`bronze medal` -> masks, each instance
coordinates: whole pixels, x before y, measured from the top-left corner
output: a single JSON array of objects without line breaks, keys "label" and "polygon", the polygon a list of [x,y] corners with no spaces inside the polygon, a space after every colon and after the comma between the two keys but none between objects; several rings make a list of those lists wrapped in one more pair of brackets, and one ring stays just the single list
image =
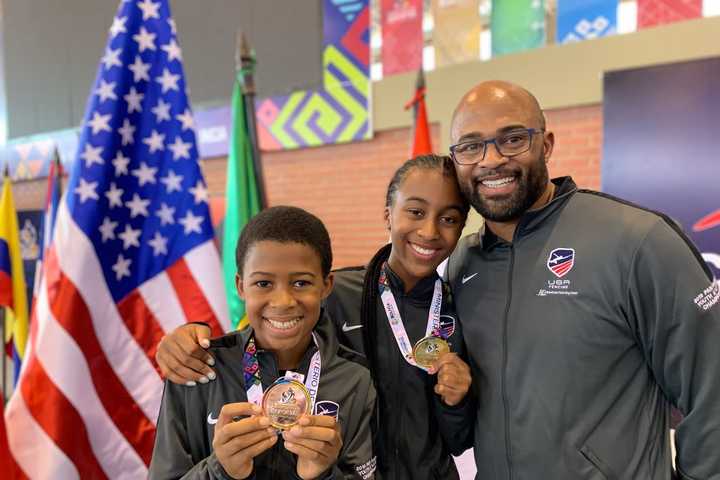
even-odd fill
[{"label": "bronze medal", "polygon": [[413,349],[413,356],[417,365],[426,369],[430,368],[441,356],[450,351],[447,341],[442,338],[433,336],[429,336],[423,338],[416,343]]},{"label": "bronze medal", "polygon": [[310,395],[306,387],[298,381],[284,378],[280,378],[264,393],[262,401],[262,407],[265,415],[270,419],[271,425],[275,428],[283,430],[288,429],[295,425],[303,414],[310,414],[310,408],[311,400]]}]

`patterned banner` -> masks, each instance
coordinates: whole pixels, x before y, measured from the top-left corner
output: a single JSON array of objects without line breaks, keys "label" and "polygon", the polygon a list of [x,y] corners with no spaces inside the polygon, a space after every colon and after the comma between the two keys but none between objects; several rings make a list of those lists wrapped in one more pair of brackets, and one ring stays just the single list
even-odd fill
[{"label": "patterned banner", "polygon": [[411,71],[416,71],[422,66],[423,40],[422,22],[423,18],[423,0],[382,0],[381,9],[382,35],[382,53],[383,75],[389,75]]},{"label": "patterned banner", "polygon": [[431,6],[434,22],[433,42],[435,49],[435,60],[436,66],[440,67],[477,60],[480,53],[480,39],[481,24],[479,14],[479,0],[432,0]]},{"label": "patterned banner", "polygon": [[522,51],[545,45],[545,15],[544,0],[493,0],[492,5],[491,23],[492,47],[492,56]]},{"label": "patterned banner", "polygon": [[701,17],[702,13],[702,0],[637,0],[637,25],[639,29],[685,20]]},{"label": "patterned banner", "polygon": [[556,43],[567,43],[591,39],[616,34],[618,0],[558,0],[557,13]]},{"label": "patterned banner", "polygon": [[256,100],[256,110],[260,147],[264,150],[280,150],[347,142],[371,138],[372,132],[370,125],[369,29],[370,23],[369,0],[324,0],[323,81],[323,89],[296,91],[289,95]]}]

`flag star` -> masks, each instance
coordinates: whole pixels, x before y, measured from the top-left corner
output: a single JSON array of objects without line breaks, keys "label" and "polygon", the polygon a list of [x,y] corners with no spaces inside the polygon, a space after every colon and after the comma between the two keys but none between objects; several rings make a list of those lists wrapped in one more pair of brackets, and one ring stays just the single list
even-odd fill
[{"label": "flag star", "polygon": [[189,150],[193,144],[189,142],[183,142],[179,135],[177,136],[173,144],[171,144],[167,147],[173,152],[173,160],[178,160],[181,158],[190,158]]},{"label": "flag star", "polygon": [[128,113],[132,113],[134,111],[142,112],[142,107],[141,103],[145,95],[136,91],[135,87],[131,87],[129,93],[123,97],[128,105]]},{"label": "flag star", "polygon": [[96,110],[93,114],[93,118],[87,123],[91,128],[93,136],[102,131],[112,131],[111,127],[109,126],[109,122],[112,115],[111,114],[101,115]]},{"label": "flag star", "polygon": [[168,18],[168,20],[167,21],[171,29],[171,33],[173,34],[176,34],[177,32],[176,28],[176,24],[173,18]]},{"label": "flag star", "polygon": [[105,194],[108,200],[110,208],[118,207],[122,207],[122,200],[121,198],[124,191],[123,189],[118,188],[114,182],[111,182],[110,190],[106,191]]},{"label": "flag star", "polygon": [[79,156],[86,161],[86,168],[89,168],[95,163],[102,165],[105,162],[101,156],[102,150],[102,146],[94,147],[86,142],[84,152]]},{"label": "flag star", "polygon": [[141,57],[137,54],[133,64],[128,65],[128,69],[132,71],[133,75],[133,81],[136,83],[142,80],[150,81],[149,72],[151,65],[150,63],[143,63]]},{"label": "flag star", "polygon": [[155,42],[156,34],[148,32],[148,30],[142,25],[139,32],[131,37],[138,43],[138,47],[140,52],[141,53],[147,49],[152,50],[156,50]]},{"label": "flag star", "polygon": [[180,78],[180,74],[173,74],[165,67],[161,76],[156,78],[156,81],[161,84],[162,88],[162,93],[165,93],[170,90],[178,90],[179,92],[178,82]]},{"label": "flag star", "polygon": [[120,53],[121,53],[121,49],[117,49],[113,50],[109,48],[107,48],[105,54],[101,59],[101,63],[103,63],[106,70],[110,69],[114,66],[122,66],[122,63],[119,57]]},{"label": "flag star", "polygon": [[119,281],[125,276],[130,277],[130,265],[132,261],[131,259],[125,259],[122,254],[119,254],[116,263],[112,267],[112,268],[116,275],[116,280]]},{"label": "flag star", "polygon": [[118,129],[118,133],[120,133],[122,140],[122,144],[123,146],[134,143],[134,133],[136,129],[130,122],[129,119],[125,118],[122,127]]},{"label": "flag star", "polygon": [[179,46],[173,37],[168,44],[161,46],[161,49],[167,53],[168,57],[168,62],[172,61],[175,59],[181,62],[182,58],[181,50]]},{"label": "flag star", "polygon": [[128,174],[128,166],[130,162],[129,158],[123,155],[122,151],[118,150],[116,156],[112,161],[112,163],[115,169],[115,175],[119,176],[123,174]]},{"label": "flag star", "polygon": [[74,192],[80,195],[80,202],[83,203],[89,199],[98,200],[99,197],[96,191],[97,185],[98,187],[98,182],[88,182],[84,179],[80,177],[80,185],[75,188]]},{"label": "flag star", "polygon": [[180,175],[176,175],[174,171],[169,170],[167,176],[161,178],[161,182],[166,185],[167,193],[171,193],[176,190],[178,191],[182,191],[181,183],[183,178],[184,177]]},{"label": "flag star", "polygon": [[170,110],[171,104],[163,102],[160,98],[157,105],[151,109],[152,113],[156,115],[156,122],[159,123],[164,120],[171,120]]},{"label": "flag star", "polygon": [[200,226],[204,217],[198,216],[193,215],[189,209],[185,216],[179,220],[179,223],[183,225],[184,229],[184,234],[188,234],[192,232],[202,233],[202,230]]},{"label": "flag star", "polygon": [[156,183],[155,175],[158,169],[154,167],[149,167],[145,162],[141,162],[139,168],[132,171],[132,175],[136,176],[141,187],[148,183]]},{"label": "flag star", "polygon": [[160,18],[158,11],[160,7],[160,3],[155,3],[150,0],[143,0],[136,5],[142,10],[143,21],[145,21],[151,18]]},{"label": "flag star", "polygon": [[187,130],[185,129],[192,130],[194,127],[194,122],[192,114],[190,110],[186,108],[185,112],[181,114],[176,115],[176,119],[182,123],[182,130]]},{"label": "flag star", "polygon": [[160,207],[156,212],[156,215],[161,219],[161,225],[164,226],[167,224],[175,224],[174,217],[175,207],[170,207],[163,202]]},{"label": "flag star", "polygon": [[118,222],[111,221],[109,217],[105,217],[103,223],[99,228],[99,230],[102,236],[102,242],[104,243],[110,239],[116,239],[114,231],[118,224]]},{"label": "flag star", "polygon": [[101,103],[109,99],[116,100],[117,96],[114,91],[116,82],[111,82],[109,83],[102,79],[100,81],[100,86],[96,89],[94,93],[98,95]]},{"label": "flag star", "polygon": [[143,139],[143,143],[147,144],[151,154],[156,152],[155,151],[164,149],[164,144],[165,134],[161,134],[153,129],[150,136]]},{"label": "flag star", "polygon": [[130,215],[132,219],[140,215],[147,217],[149,215],[147,207],[150,203],[150,199],[143,199],[136,193],[134,193],[132,200],[125,203],[126,207],[130,208]]},{"label": "flag star", "polygon": [[117,17],[113,19],[113,23],[110,29],[111,36],[114,37],[121,33],[127,32],[125,24],[127,20],[127,17]]},{"label": "flag star", "polygon": [[200,179],[196,185],[196,186],[188,190],[193,194],[195,203],[207,202],[208,198],[208,193],[207,189]]},{"label": "flag star", "polygon": [[139,237],[141,233],[141,229],[132,229],[131,225],[126,223],[125,230],[117,236],[123,241],[123,248],[126,250],[131,246],[139,247]]},{"label": "flag star", "polygon": [[157,230],[153,238],[147,242],[153,249],[153,255],[157,256],[161,254],[167,254],[167,246],[168,238],[163,237]]}]

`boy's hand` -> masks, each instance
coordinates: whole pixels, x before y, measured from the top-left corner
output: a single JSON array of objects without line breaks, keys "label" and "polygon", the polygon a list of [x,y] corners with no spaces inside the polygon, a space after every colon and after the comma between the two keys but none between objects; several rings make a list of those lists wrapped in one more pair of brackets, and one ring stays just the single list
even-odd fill
[{"label": "boy's hand", "polygon": [[[260,407],[248,402],[241,402],[224,405],[218,417],[214,432],[213,449],[218,460],[228,475],[237,479],[245,479],[253,473],[253,459],[260,454],[273,446],[277,441],[277,432],[270,425],[269,419],[261,415],[263,411]],[[236,421],[232,419],[244,417]]]},{"label": "boy's hand", "polygon": [[441,357],[430,371],[431,374],[437,372],[437,383],[434,389],[436,394],[440,395],[444,403],[450,406],[458,405],[463,399],[469,390],[472,380],[469,366],[455,353],[447,353]]},{"label": "boy's hand", "polygon": [[194,324],[188,324],[179,327],[169,334],[163,337],[158,346],[155,357],[163,376],[174,383],[194,386],[196,382],[205,383],[215,378],[215,372],[207,365],[214,365],[214,358],[203,349],[209,347],[210,328],[204,325]]},{"label": "boy's hand", "polygon": [[285,448],[298,456],[297,467],[297,474],[304,479],[312,479],[316,478],[329,469],[335,464],[342,446],[342,440],[339,426],[334,417],[322,415],[302,416],[297,425],[283,433]]}]

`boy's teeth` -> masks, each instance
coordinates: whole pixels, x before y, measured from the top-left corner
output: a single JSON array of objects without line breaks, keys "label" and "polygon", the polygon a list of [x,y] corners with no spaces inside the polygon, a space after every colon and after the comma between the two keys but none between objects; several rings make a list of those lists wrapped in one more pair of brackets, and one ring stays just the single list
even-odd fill
[{"label": "boy's teeth", "polygon": [[437,250],[433,249],[426,249],[418,246],[414,244],[411,244],[412,248],[418,252],[424,255],[432,255]]},{"label": "boy's teeth", "polygon": [[492,188],[496,188],[507,184],[513,181],[515,177],[507,177],[503,178],[494,180],[483,180],[481,183],[485,186],[491,187]]},{"label": "boy's teeth", "polygon": [[274,328],[281,329],[290,329],[297,325],[299,323],[299,319],[295,319],[288,321],[283,321],[281,322],[273,320],[272,320],[268,318],[266,319]]}]

